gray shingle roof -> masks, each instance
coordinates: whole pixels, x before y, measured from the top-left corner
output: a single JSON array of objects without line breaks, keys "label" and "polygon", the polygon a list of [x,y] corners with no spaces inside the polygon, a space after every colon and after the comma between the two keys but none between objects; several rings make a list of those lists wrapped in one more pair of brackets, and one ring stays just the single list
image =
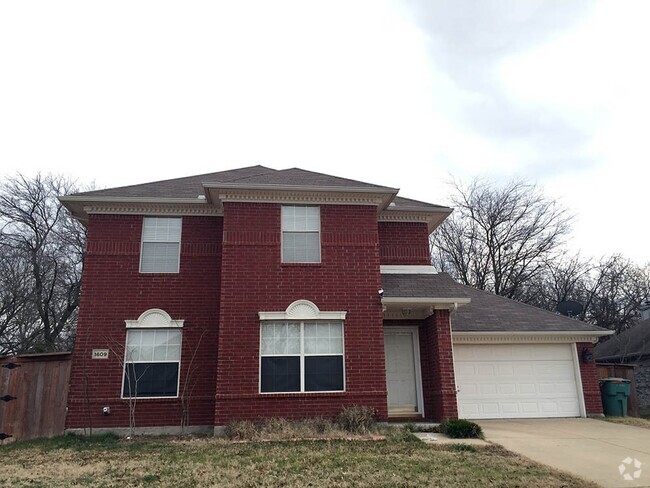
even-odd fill
[{"label": "gray shingle roof", "polygon": [[640,322],[635,326],[624,331],[617,335],[612,337],[604,342],[597,345],[594,351],[596,358],[603,358],[607,357],[612,358],[628,356],[650,355],[650,318]]},{"label": "gray shingle roof", "polygon": [[452,331],[457,332],[600,332],[604,329],[529,305],[456,283],[447,273],[417,275],[411,274],[382,274],[382,285],[385,297],[429,297],[452,298],[470,298],[471,302],[458,308],[452,317]]},{"label": "gray shingle roof", "polygon": [[[126,186],[79,193],[70,196],[76,197],[99,198],[111,197],[116,198],[168,198],[195,199],[200,195],[205,194],[203,184],[220,184],[249,186],[262,185],[276,185],[281,186],[292,185],[349,189],[355,188],[381,192],[394,193],[397,189],[354,180],[296,168],[278,170],[258,165],[248,167],[198,175]],[[452,211],[446,207],[396,196],[393,201],[394,205],[389,206],[386,210],[429,211]]]},{"label": "gray shingle roof", "polygon": [[449,275],[441,273],[437,274],[388,274],[382,274],[382,287],[384,290],[384,297],[414,298],[418,297],[435,298],[469,298],[463,287],[454,282]]},{"label": "gray shingle roof", "polygon": [[345,178],[338,177],[316,172],[309,171],[298,168],[292,168],[283,170],[275,170],[268,172],[240,178],[229,182],[244,185],[295,185],[321,187],[359,188],[374,189],[386,191],[395,191],[395,189]]},{"label": "gray shingle roof", "polygon": [[457,312],[452,318],[452,329],[457,332],[464,331],[487,331],[545,332],[599,332],[605,329],[595,326],[526,304],[467,286],[461,285],[465,289],[471,300],[471,304],[459,308]]},{"label": "gray shingle roof", "polygon": [[126,197],[173,198],[196,198],[204,193],[203,182],[231,182],[241,178],[250,177],[277,171],[273,169],[258,165],[249,167],[173,179],[93,191],[78,193],[73,196],[104,197]]},{"label": "gray shingle roof", "polygon": [[386,210],[390,211],[394,209],[397,210],[422,210],[426,211],[435,210],[451,211],[452,209],[448,207],[440,205],[433,204],[420,201],[397,196],[394,198],[393,202],[395,205],[390,205]]}]

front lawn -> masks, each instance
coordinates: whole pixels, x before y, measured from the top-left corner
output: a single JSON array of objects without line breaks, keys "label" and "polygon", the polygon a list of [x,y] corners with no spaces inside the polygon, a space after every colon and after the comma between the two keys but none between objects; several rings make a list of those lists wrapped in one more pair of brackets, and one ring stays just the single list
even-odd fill
[{"label": "front lawn", "polygon": [[127,441],[110,436],[87,438],[72,436],[10,444],[0,447],[0,485],[16,487],[56,487],[79,486],[108,487],[139,486],[201,487],[214,486],[352,486],[529,487],[594,487],[594,485],[524,459],[496,446],[481,448],[459,445],[436,446],[422,443],[405,431],[399,431],[382,441],[322,441],[234,443],[213,438],[182,440],[171,438],[146,438]]}]

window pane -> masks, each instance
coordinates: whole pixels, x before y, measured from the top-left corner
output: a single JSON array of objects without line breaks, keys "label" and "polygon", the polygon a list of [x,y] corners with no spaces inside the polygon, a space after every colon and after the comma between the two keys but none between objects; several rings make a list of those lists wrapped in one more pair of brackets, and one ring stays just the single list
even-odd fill
[{"label": "window pane", "polygon": [[282,230],[291,232],[294,231],[307,231],[318,232],[320,229],[320,208],[316,206],[282,206]]},{"label": "window pane", "polygon": [[343,391],[343,356],[309,356],[304,358],[305,370],[305,391]]},{"label": "window pane", "polygon": [[291,206],[283,206],[281,212],[282,231],[289,230],[294,230],[295,207]]},{"label": "window pane", "polygon": [[296,323],[279,322],[273,323],[262,324],[262,334],[261,355],[277,355],[300,354],[300,325]]},{"label": "window pane", "polygon": [[261,361],[261,392],[293,392],[300,391],[300,357],[263,357]]},{"label": "window pane", "polygon": [[343,354],[342,325],[337,322],[318,322],[316,323],[306,323],[304,327],[305,354]]},{"label": "window pane", "polygon": [[283,235],[283,262],[320,262],[320,235],[316,232],[285,232]]},{"label": "window pane", "polygon": [[182,221],[181,218],[172,218],[146,217],[144,219],[142,235],[142,240],[148,242],[180,242]]},{"label": "window pane", "polygon": [[154,329],[152,330],[131,330],[127,331],[127,349],[125,358],[127,362],[144,361],[176,361],[180,360],[180,354],[181,330],[168,330]]},{"label": "window pane", "polygon": [[146,242],[142,244],[141,272],[146,272],[175,273],[179,271],[179,253],[180,243],[166,243]]},{"label": "window pane", "polygon": [[135,396],[140,397],[154,397],[177,396],[178,374],[178,362],[173,363],[143,363],[127,364],[125,370],[123,397]]}]

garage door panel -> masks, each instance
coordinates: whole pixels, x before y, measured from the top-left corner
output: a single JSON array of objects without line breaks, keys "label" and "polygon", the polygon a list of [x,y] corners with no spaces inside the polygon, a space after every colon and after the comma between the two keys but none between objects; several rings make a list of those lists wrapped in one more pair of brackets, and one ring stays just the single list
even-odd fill
[{"label": "garage door panel", "polygon": [[456,366],[457,382],[459,387],[458,400],[459,416],[466,418],[515,418],[580,416],[579,390],[577,386],[571,344],[515,344],[511,345],[456,345],[454,352]]},{"label": "garage door panel", "polygon": [[532,416],[538,416],[539,414],[539,406],[537,402],[520,402],[521,408],[521,412],[524,414]]},{"label": "garage door panel", "polygon": [[517,394],[517,385],[513,383],[503,383],[497,386],[498,392],[501,395],[510,395]]},{"label": "garage door panel", "polygon": [[479,391],[480,395],[487,395],[492,396],[497,394],[498,392],[498,386],[495,384],[481,384],[483,385],[479,385]]}]

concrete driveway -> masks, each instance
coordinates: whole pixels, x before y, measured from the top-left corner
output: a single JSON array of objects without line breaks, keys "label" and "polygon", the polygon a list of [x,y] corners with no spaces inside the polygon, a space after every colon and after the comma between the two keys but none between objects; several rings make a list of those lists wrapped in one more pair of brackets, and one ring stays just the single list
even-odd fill
[{"label": "concrete driveway", "polygon": [[486,440],[503,445],[507,449],[539,462],[574,474],[597,483],[605,487],[650,487],[650,429],[621,425],[593,419],[523,419],[521,420],[482,420],[476,422],[482,426]]}]

